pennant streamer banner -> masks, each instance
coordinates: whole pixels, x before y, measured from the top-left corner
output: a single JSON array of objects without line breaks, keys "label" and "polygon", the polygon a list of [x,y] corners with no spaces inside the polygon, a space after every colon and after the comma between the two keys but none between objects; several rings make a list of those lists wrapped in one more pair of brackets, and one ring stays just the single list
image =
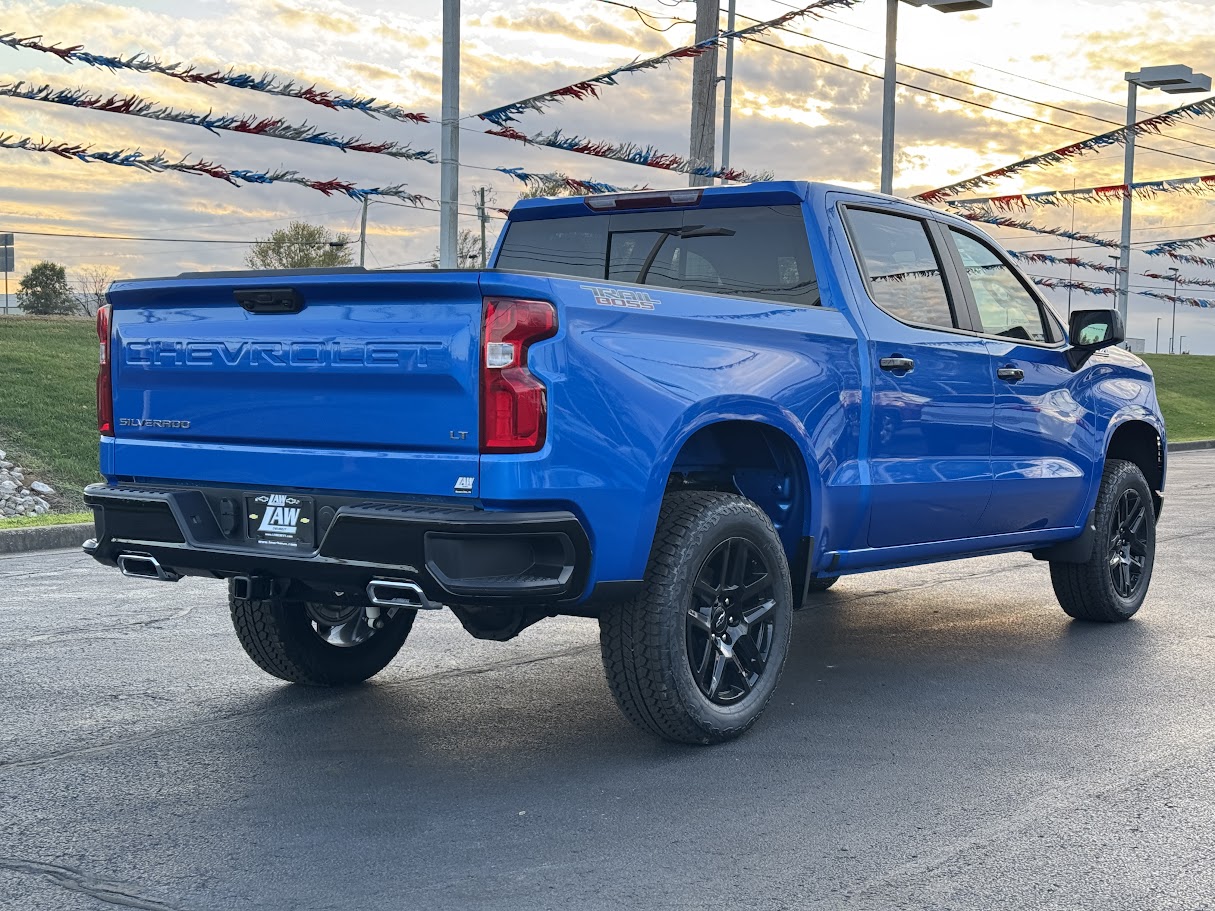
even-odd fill
[{"label": "pennant streamer banner", "polygon": [[1189,249],[1206,245],[1215,244],[1215,234],[1198,237],[1168,241],[1159,243],[1148,252],[1155,254],[1166,254],[1170,251]]},{"label": "pennant streamer banner", "polygon": [[[1061,279],[1049,278],[1034,278],[1034,283],[1039,286],[1051,289],[1064,290],[1074,290],[1097,296],[1113,296],[1117,293],[1114,288]],[[1215,308],[1215,300],[1184,297],[1175,297],[1167,293],[1148,290],[1132,292],[1139,295],[1176,303],[1197,308]]]},{"label": "pennant streamer banner", "polygon": [[410,112],[396,105],[360,96],[348,96],[288,80],[284,81],[265,73],[259,76],[239,72],[233,69],[211,71],[193,64],[162,62],[144,53],[123,57],[94,54],[83,49],[83,45],[64,47],[43,44],[40,36],[19,39],[14,33],[0,34],[0,44],[15,49],[29,49],[51,54],[68,63],[80,62],[98,68],[159,74],[192,84],[210,86],[221,85],[279,96],[296,98],[334,110],[355,110],[374,117],[384,117],[407,123],[427,123],[431,120],[426,114]]},{"label": "pennant streamer banner", "polygon": [[[1102,187],[1052,191],[984,198],[972,198],[957,200],[946,200],[944,204],[955,209],[1009,211],[1034,207],[1062,206],[1073,202],[1088,203],[1103,203],[1122,200],[1129,194],[1126,183]],[[1129,188],[1137,198],[1150,199],[1165,194],[1180,192],[1198,196],[1215,192],[1215,174],[1166,180],[1134,183]]]},{"label": "pennant streamer banner", "polygon": [[[1057,257],[1048,253],[1026,252],[1007,250],[1010,255],[1019,261],[1037,264],[1057,266],[1067,266],[1112,275],[1121,274],[1124,270],[1112,264],[1104,264],[1082,260],[1074,257]],[[1215,288],[1215,280],[1190,278],[1177,276],[1178,285]],[[1135,275],[1148,278],[1172,282],[1175,276],[1153,272],[1142,272]]]},{"label": "pennant streamer banner", "polygon": [[[1178,277],[1176,282],[1180,285],[1200,287],[1215,288],[1215,280]],[[1150,272],[1138,273],[1144,277],[1171,282],[1175,279],[1172,275]]]},{"label": "pennant streamer banner", "polygon": [[1051,289],[1066,290],[1076,290],[1085,293],[1100,296],[1113,296],[1117,293],[1114,288],[1062,279],[1050,278],[1032,278],[1033,282],[1039,286]]},{"label": "pennant streamer banner", "polygon": [[1141,291],[1140,294],[1172,303],[1178,303],[1187,306],[1202,308],[1215,308],[1215,300],[1184,297],[1176,297],[1163,292],[1149,291]]},{"label": "pennant streamer banner", "polygon": [[375,188],[359,188],[346,181],[334,180],[321,181],[308,179],[291,170],[267,172],[233,169],[202,160],[190,162],[185,159],[174,161],[161,153],[149,155],[139,150],[95,151],[88,146],[44,140],[36,141],[28,137],[18,139],[10,135],[0,135],[0,148],[45,153],[89,163],[99,162],[157,173],[174,172],[202,175],[222,180],[232,185],[288,183],[319,191],[327,196],[341,194],[360,201],[372,197],[391,197],[419,207],[434,200],[408,192],[403,185]]},{"label": "pennant streamer banner", "polygon": [[671,153],[663,153],[649,146],[643,147],[632,143],[614,144],[604,141],[589,140],[578,136],[566,136],[559,129],[548,134],[529,135],[508,126],[486,131],[487,135],[495,136],[534,145],[552,148],[669,171],[744,182],[771,179],[771,173],[751,174],[738,168],[715,169],[710,166],[697,166],[681,156]]},{"label": "pennant streamer banner", "polygon": [[986,173],[917,195],[914,199],[929,203],[938,203],[957,194],[989,186],[999,179],[1011,176],[1031,168],[1049,168],[1081,155],[1124,143],[1131,132],[1136,136],[1160,133],[1163,129],[1185,121],[1215,115],[1215,96],[1197,102],[1185,105],[1138,122],[1131,126],[1117,129],[1047,152],[1036,155]]},{"label": "pennant streamer banner", "polygon": [[91,94],[82,89],[55,89],[48,85],[36,86],[18,82],[0,84],[0,96],[60,104],[80,108],[129,115],[149,119],[201,127],[212,132],[224,131],[263,136],[282,140],[323,145],[342,150],[379,154],[399,159],[438,163],[433,150],[419,150],[394,142],[367,142],[360,138],[343,137],[306,125],[293,125],[279,118],[260,118],[249,115],[244,116],[204,114],[178,110],[134,95],[126,96]]},{"label": "pennant streamer banner", "polygon": [[[1109,240],[1092,235],[1056,228],[1044,228],[1022,220],[1018,220],[988,212],[970,211],[963,210],[956,213],[961,217],[973,222],[1069,239],[1082,243],[1118,250],[1121,246],[1118,241]],[[1150,249],[1141,251],[1152,256],[1163,255],[1175,261],[1205,267],[1215,267],[1215,258],[1211,258],[1177,253],[1167,250],[1157,254]]]},{"label": "pennant streamer banner", "polygon": [[806,16],[817,16],[817,10],[829,8],[845,8],[855,6],[861,0],[820,0],[773,19],[757,23],[746,28],[721,32],[710,38],[695,44],[677,48],[658,56],[633,61],[609,71],[554,90],[474,115],[500,127],[517,120],[517,116],[530,111],[542,114],[550,105],[571,99],[580,100],[598,96],[599,88],[617,85],[617,76],[657,68],[674,60],[698,57],[712,48],[724,46],[728,39],[746,39]]},{"label": "pennant streamer banner", "polygon": [[1061,237],[1083,243],[1114,249],[1120,249],[1119,242],[1105,239],[1097,236],[1058,228],[1044,228],[1022,220],[1018,220],[1005,216],[999,216],[989,213],[962,211],[957,214],[964,219],[978,223],[1026,231],[1045,235]]},{"label": "pennant streamer banner", "polygon": [[624,192],[633,189],[645,189],[643,188],[623,188],[597,181],[576,179],[560,173],[545,173],[539,174],[525,171],[519,168],[502,168],[492,169],[516,179],[533,189],[566,189],[578,194],[594,194]]},{"label": "pennant streamer banner", "polygon": [[1111,264],[1103,264],[1085,261],[1074,257],[1057,257],[1046,253],[1024,252],[1012,250],[1006,250],[1009,254],[1019,261],[1056,266],[1068,266],[1113,275],[1123,272],[1120,268]]}]

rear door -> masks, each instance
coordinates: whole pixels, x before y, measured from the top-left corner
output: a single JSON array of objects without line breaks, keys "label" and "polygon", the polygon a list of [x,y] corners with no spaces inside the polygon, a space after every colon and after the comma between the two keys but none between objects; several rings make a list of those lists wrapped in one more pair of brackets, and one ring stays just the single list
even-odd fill
[{"label": "rear door", "polygon": [[1062,328],[1030,285],[993,244],[976,233],[952,227],[947,231],[962,274],[963,291],[976,328],[984,335],[996,397],[992,455],[994,484],[991,502],[980,524],[981,534],[1000,534],[1079,525],[1095,465],[1083,454],[1091,449],[1083,440],[1087,410],[1077,387],[1077,374],[1068,366]]},{"label": "rear door", "polygon": [[992,474],[990,456],[994,406],[994,389],[985,342],[969,332],[969,313],[946,278],[943,264],[951,261],[939,226],[913,215],[852,205],[845,210],[848,232],[872,305],[865,313],[872,378],[868,452],[871,481],[869,547],[885,547],[963,539],[976,535],[991,492]]}]

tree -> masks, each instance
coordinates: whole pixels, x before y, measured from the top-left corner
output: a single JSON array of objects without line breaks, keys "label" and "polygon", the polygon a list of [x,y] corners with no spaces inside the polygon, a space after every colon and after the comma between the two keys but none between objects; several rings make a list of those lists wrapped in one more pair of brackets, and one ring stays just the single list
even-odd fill
[{"label": "tree", "polygon": [[76,312],[78,303],[68,284],[64,266],[48,261],[42,261],[33,266],[19,284],[17,295],[19,305],[27,314],[40,315],[67,315]]},{"label": "tree", "polygon": [[[457,253],[457,268],[464,269],[476,269],[480,267],[481,257],[481,245],[479,233],[465,229],[461,229],[458,234]],[[433,258],[428,262],[430,267],[436,269],[440,268],[439,250],[435,249]]]},{"label": "tree", "polygon": [[324,227],[302,222],[292,222],[287,228],[275,230],[267,238],[257,241],[246,255],[246,263],[250,268],[271,270],[322,267],[333,267],[349,265],[354,261],[350,236],[344,233],[334,234]]},{"label": "tree", "polygon": [[80,287],[77,296],[79,306],[87,316],[94,316],[100,306],[106,304],[106,293],[110,284],[117,278],[117,270],[112,267],[103,265],[90,265],[80,267],[77,271],[77,281]]}]

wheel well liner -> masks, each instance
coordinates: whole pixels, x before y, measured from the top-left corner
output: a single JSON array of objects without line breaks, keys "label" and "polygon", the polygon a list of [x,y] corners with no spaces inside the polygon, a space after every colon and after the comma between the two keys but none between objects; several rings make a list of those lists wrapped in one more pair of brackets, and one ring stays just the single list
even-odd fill
[{"label": "wheel well liner", "polygon": [[667,485],[668,490],[687,489],[717,490],[739,494],[755,502],[771,519],[785,546],[791,566],[799,554],[809,507],[809,483],[805,458],[795,441],[781,429],[755,421],[729,420],[710,424],[697,430],[682,446],[672,466]]},{"label": "wheel well liner", "polygon": [[1139,467],[1153,493],[1155,512],[1159,515],[1162,503],[1160,493],[1164,478],[1164,452],[1160,435],[1152,425],[1144,421],[1132,420],[1118,426],[1111,437],[1106,452],[1106,460],[1122,460],[1131,462]]}]

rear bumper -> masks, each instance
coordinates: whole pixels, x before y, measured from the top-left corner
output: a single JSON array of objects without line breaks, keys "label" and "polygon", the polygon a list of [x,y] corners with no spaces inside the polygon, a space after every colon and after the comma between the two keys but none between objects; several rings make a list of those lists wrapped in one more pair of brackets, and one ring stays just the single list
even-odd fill
[{"label": "rear bumper", "polygon": [[316,500],[316,547],[268,545],[249,538],[243,519],[245,489],[96,485],[85,488],[85,503],[94,510],[96,538],[85,543],[84,550],[105,565],[117,566],[119,557],[135,554],[150,556],[169,574],[227,578],[242,576],[289,581],[325,591],[362,592],[373,579],[409,581],[418,585],[430,601],[443,604],[543,606],[579,602],[587,586],[590,561],[589,538],[572,512],[507,512],[373,500],[295,490]]}]

